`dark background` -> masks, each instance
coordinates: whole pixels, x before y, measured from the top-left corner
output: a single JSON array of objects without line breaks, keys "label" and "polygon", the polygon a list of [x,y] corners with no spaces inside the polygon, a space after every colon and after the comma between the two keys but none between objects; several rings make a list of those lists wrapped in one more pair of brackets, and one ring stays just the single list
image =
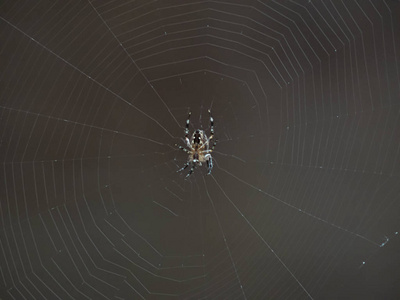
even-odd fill
[{"label": "dark background", "polygon": [[[400,299],[400,198],[400,122],[399,113],[400,9],[398,1],[371,0],[222,1],[23,1],[7,0],[0,3],[1,56],[0,145],[1,168],[0,173],[0,298],[5,299]],[[192,112],[190,131],[203,128],[209,136],[208,108],[213,112],[218,143],[213,153],[214,167],[210,176],[202,166],[186,179],[187,170],[177,173],[188,157],[173,144],[183,145],[184,127],[188,112]]]}]

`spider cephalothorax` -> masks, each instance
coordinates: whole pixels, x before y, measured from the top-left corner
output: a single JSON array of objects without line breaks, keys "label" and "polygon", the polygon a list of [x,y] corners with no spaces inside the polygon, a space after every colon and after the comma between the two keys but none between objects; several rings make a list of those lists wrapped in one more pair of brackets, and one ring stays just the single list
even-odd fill
[{"label": "spider cephalothorax", "polygon": [[202,163],[207,163],[208,174],[210,174],[213,166],[212,158],[211,154],[216,144],[216,140],[210,149],[210,142],[214,136],[214,122],[209,109],[211,127],[210,125],[210,138],[207,137],[203,130],[196,129],[189,140],[189,128],[191,112],[190,111],[186,122],[185,131],[185,141],[187,148],[181,146],[175,145],[188,154],[188,160],[184,167],[177,171],[179,172],[185,169],[191,164],[191,168],[187,176],[190,176],[193,172],[196,166],[202,166]]}]

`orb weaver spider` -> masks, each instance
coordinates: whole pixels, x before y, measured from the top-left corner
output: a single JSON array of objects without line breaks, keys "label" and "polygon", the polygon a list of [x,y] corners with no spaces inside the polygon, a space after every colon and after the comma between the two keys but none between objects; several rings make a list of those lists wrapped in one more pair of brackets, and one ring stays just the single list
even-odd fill
[{"label": "orb weaver spider", "polygon": [[211,153],[214,149],[217,143],[216,139],[210,149],[210,143],[214,136],[214,121],[212,116],[210,110],[208,110],[210,117],[210,137],[207,137],[204,131],[199,129],[195,130],[189,140],[189,128],[191,112],[190,111],[186,121],[185,132],[185,143],[187,148],[175,144],[178,148],[182,150],[188,154],[188,159],[185,165],[180,169],[176,172],[180,172],[184,170],[191,164],[191,168],[189,172],[185,177],[189,177],[193,172],[196,166],[202,166],[202,163],[206,163],[207,165],[208,174],[210,174],[213,167],[213,163]]}]

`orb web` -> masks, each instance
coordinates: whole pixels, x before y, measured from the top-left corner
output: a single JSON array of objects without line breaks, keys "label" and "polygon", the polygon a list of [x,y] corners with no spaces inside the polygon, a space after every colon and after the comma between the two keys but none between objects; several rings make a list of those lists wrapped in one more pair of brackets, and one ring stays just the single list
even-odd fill
[{"label": "orb web", "polygon": [[[96,1],[9,1],[2,2],[0,15],[3,65],[1,73],[1,171],[0,292],[3,299],[323,299],[329,297],[367,299],[372,295],[389,298],[397,296],[395,269],[399,244],[399,78],[399,4],[395,1],[304,1]],[[205,167],[200,167],[190,176],[178,171],[187,161],[187,155],[173,145],[184,145],[184,129],[188,112],[192,111],[190,133],[199,128],[210,134],[208,109],[213,113],[217,143],[213,153],[214,167],[209,176]]]}]

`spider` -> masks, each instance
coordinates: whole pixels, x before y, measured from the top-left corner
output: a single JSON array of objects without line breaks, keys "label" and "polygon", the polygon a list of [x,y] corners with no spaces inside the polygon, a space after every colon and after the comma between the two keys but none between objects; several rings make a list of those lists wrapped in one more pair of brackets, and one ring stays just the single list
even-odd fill
[{"label": "spider", "polygon": [[211,153],[214,149],[217,141],[215,140],[210,150],[210,142],[214,137],[214,125],[213,118],[211,114],[210,110],[208,110],[210,117],[210,138],[207,137],[203,130],[196,129],[189,140],[189,128],[191,112],[190,111],[186,121],[185,132],[185,142],[188,149],[185,148],[176,144],[174,145],[188,154],[188,159],[185,165],[180,169],[176,172],[180,172],[187,168],[190,164],[192,166],[189,172],[185,177],[189,177],[193,172],[196,166],[202,166],[202,163],[206,162],[208,171],[207,175],[210,174],[213,167],[213,165]]}]

